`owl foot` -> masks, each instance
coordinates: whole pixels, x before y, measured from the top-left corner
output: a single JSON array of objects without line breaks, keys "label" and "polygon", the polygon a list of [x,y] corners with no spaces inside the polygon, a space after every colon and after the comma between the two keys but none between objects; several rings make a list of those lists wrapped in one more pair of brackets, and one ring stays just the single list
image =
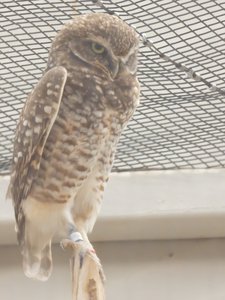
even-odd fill
[{"label": "owl foot", "polygon": [[68,239],[63,239],[60,244],[63,249],[66,250],[71,250],[73,251],[73,255],[74,257],[78,255],[79,252],[79,263],[80,269],[83,267],[85,259],[88,257],[95,262],[96,265],[98,266],[100,277],[103,283],[104,281],[105,283],[105,277],[102,266],[98,257],[96,254],[96,253],[90,242],[85,241],[81,240],[75,242],[75,241]]},{"label": "owl foot", "polygon": [[85,241],[81,240],[76,241],[69,239],[63,239],[60,244],[63,249],[66,250],[72,250],[73,252],[76,251],[76,252],[79,251],[80,260],[81,266],[82,268],[82,262],[83,260],[86,255],[93,255],[93,257],[97,264],[99,261],[99,260],[94,249],[91,244]]}]

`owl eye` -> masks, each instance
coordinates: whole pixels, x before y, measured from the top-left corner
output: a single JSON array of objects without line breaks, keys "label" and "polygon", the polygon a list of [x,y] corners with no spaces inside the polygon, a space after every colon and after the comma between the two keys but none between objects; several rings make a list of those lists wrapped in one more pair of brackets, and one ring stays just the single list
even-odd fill
[{"label": "owl eye", "polygon": [[92,41],[91,46],[92,51],[96,53],[97,54],[103,54],[105,51],[105,46],[104,48],[101,44],[94,42],[93,43]]}]

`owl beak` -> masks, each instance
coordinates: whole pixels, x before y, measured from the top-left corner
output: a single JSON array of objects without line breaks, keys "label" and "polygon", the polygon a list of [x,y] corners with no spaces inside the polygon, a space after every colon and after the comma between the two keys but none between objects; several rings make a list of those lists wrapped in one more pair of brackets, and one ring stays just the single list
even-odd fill
[{"label": "owl beak", "polygon": [[137,61],[136,54],[133,54],[131,55],[124,59],[125,58],[121,58],[121,67],[120,69],[124,71],[130,73],[128,74],[134,75],[136,73],[137,69]]},{"label": "owl beak", "polygon": [[113,81],[116,77],[118,73],[119,69],[119,62],[116,60],[114,60],[109,63],[110,76]]}]

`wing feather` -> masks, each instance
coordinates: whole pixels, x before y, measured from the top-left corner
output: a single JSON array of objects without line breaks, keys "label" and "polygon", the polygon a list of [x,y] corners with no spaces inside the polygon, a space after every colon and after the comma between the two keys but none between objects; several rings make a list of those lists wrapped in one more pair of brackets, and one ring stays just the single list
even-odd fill
[{"label": "wing feather", "polygon": [[16,130],[14,145],[13,159],[10,184],[8,191],[8,195],[13,201],[15,211],[15,215],[18,227],[19,227],[23,214],[21,204],[23,200],[27,197],[31,189],[33,181],[37,175],[40,165],[42,153],[47,139],[57,115],[60,105],[65,84],[67,77],[67,72],[65,68],[59,66],[53,68],[46,73],[43,76],[29,96],[21,113]]}]

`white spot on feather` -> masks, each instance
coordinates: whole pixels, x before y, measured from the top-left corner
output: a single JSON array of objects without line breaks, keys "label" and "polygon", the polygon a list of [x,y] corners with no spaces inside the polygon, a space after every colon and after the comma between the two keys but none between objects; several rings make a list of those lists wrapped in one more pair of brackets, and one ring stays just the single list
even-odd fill
[{"label": "white spot on feather", "polygon": [[37,116],[35,118],[35,122],[38,123],[42,123],[42,118]]},{"label": "white spot on feather", "polygon": [[100,86],[98,85],[96,85],[96,89],[99,93],[103,94],[103,92]]},{"label": "white spot on feather", "polygon": [[48,88],[47,93],[48,96],[53,94],[53,91],[49,89]]},{"label": "white spot on feather", "polygon": [[35,134],[39,134],[40,132],[41,127],[40,126],[36,126],[35,128],[34,126],[34,132]]},{"label": "white spot on feather", "polygon": [[44,112],[48,114],[50,114],[52,110],[51,106],[45,106],[44,108]]},{"label": "white spot on feather", "polygon": [[96,111],[92,114],[98,118],[102,117],[103,116],[103,112],[101,111]]},{"label": "white spot on feather", "polygon": [[32,136],[32,131],[30,130],[26,130],[25,135],[25,136],[29,137]]},{"label": "white spot on feather", "polygon": [[23,156],[22,152],[18,152],[18,156],[17,154],[18,158],[19,158]]},{"label": "white spot on feather", "polygon": [[116,93],[112,90],[109,90],[108,93],[110,95],[114,95]]}]

